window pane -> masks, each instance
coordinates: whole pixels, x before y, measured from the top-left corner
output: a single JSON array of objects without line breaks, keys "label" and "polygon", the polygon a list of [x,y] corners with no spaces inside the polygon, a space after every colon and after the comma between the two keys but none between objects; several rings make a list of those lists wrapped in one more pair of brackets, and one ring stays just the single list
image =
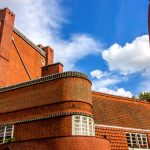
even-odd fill
[{"label": "window pane", "polygon": [[136,148],[145,148],[143,147],[148,148],[147,138],[146,134],[134,133],[126,133],[127,142],[129,147]]},{"label": "window pane", "polygon": [[[79,135],[93,136],[94,134],[94,122],[92,118],[86,116],[82,116],[77,115],[73,116],[73,135]],[[79,133],[80,130],[80,134]]]}]

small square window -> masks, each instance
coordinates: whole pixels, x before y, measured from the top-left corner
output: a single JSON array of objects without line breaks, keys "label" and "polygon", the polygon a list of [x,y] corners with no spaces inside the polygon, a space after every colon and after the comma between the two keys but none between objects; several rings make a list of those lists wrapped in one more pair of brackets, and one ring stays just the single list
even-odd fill
[{"label": "small square window", "polygon": [[143,148],[148,149],[148,145],[147,138],[146,134],[134,133],[126,133],[127,143],[128,143],[128,147],[135,148]]},{"label": "small square window", "polygon": [[91,136],[95,135],[94,124],[94,120],[92,118],[85,116],[74,115],[72,118],[72,134],[75,135],[80,135]]},{"label": "small square window", "polygon": [[6,126],[0,126],[0,143],[5,143],[5,139],[6,140],[10,138],[13,138],[13,130],[14,126],[12,125],[8,125]]}]

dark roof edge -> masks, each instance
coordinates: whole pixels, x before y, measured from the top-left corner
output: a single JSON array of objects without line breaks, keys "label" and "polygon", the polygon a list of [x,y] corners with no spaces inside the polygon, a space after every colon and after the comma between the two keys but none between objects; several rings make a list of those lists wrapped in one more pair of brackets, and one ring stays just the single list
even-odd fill
[{"label": "dark roof edge", "polygon": [[42,55],[45,57],[46,57],[45,54],[45,52],[40,48],[36,45],[23,34],[18,30],[19,29],[14,28],[14,32],[24,40],[35,49]]},{"label": "dark roof edge", "polygon": [[26,87],[29,86],[36,84],[37,84],[50,81],[55,80],[62,78],[74,77],[77,78],[82,78],[88,80],[91,84],[91,82],[88,77],[88,76],[83,73],[72,71],[68,72],[65,72],[56,74],[43,77],[33,80],[28,81],[13,85],[5,87],[0,88],[0,93],[8,91],[13,90],[20,88]]},{"label": "dark roof edge", "polygon": [[150,132],[150,129],[146,129],[142,128],[144,129],[140,128],[134,128],[130,127],[116,126],[112,125],[100,124],[95,124],[95,127],[106,128],[116,129],[120,129],[123,130],[121,129],[125,130],[129,130],[132,131],[130,130],[135,131],[139,131]]},{"label": "dark roof edge", "polygon": [[104,93],[100,92],[92,91],[92,95],[102,96],[111,98],[124,100],[129,101],[141,103],[150,104],[148,101],[144,101],[137,99],[126,97],[115,95]]}]

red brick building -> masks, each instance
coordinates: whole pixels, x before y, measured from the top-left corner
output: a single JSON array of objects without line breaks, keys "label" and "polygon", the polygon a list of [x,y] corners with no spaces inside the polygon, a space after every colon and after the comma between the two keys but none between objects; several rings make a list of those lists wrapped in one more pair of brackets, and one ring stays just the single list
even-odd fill
[{"label": "red brick building", "polygon": [[141,102],[133,99],[115,96],[91,91],[91,82],[85,74],[77,72],[63,72],[63,66],[60,62],[53,64],[53,52],[52,48],[48,46],[36,45],[32,42],[14,27],[15,14],[7,8],[0,10],[0,150],[82,150],[132,150],[149,149],[150,135],[150,104],[147,102]]}]

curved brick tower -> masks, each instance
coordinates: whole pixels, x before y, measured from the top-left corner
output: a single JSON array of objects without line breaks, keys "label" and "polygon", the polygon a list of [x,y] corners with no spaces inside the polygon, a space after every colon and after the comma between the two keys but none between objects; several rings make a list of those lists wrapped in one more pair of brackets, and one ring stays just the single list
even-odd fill
[{"label": "curved brick tower", "polygon": [[53,64],[53,50],[48,46],[45,47],[41,45],[37,46],[27,38],[13,26],[15,15],[7,8],[0,11],[0,70],[1,68],[0,77],[0,150],[75,150],[110,150],[109,142],[105,139],[97,138],[95,136],[95,130],[93,114],[92,94],[91,89],[91,83],[86,75],[78,72],[63,72],[63,65],[60,63]]},{"label": "curved brick tower", "polygon": [[[58,74],[44,77],[40,79],[35,80],[12,86],[0,89],[0,101],[4,103],[0,107],[0,123],[5,125],[8,124],[14,124],[14,135],[15,141],[12,143],[2,145],[5,147],[7,147],[13,150],[20,149],[26,150],[29,148],[33,150],[37,149],[42,150],[52,150],[50,149],[60,150],[109,150],[109,143],[107,140],[95,137],[94,130],[94,123],[92,111],[91,87],[91,83],[85,75],[81,73],[75,72],[67,72]],[[11,103],[11,108],[6,104]]]}]

